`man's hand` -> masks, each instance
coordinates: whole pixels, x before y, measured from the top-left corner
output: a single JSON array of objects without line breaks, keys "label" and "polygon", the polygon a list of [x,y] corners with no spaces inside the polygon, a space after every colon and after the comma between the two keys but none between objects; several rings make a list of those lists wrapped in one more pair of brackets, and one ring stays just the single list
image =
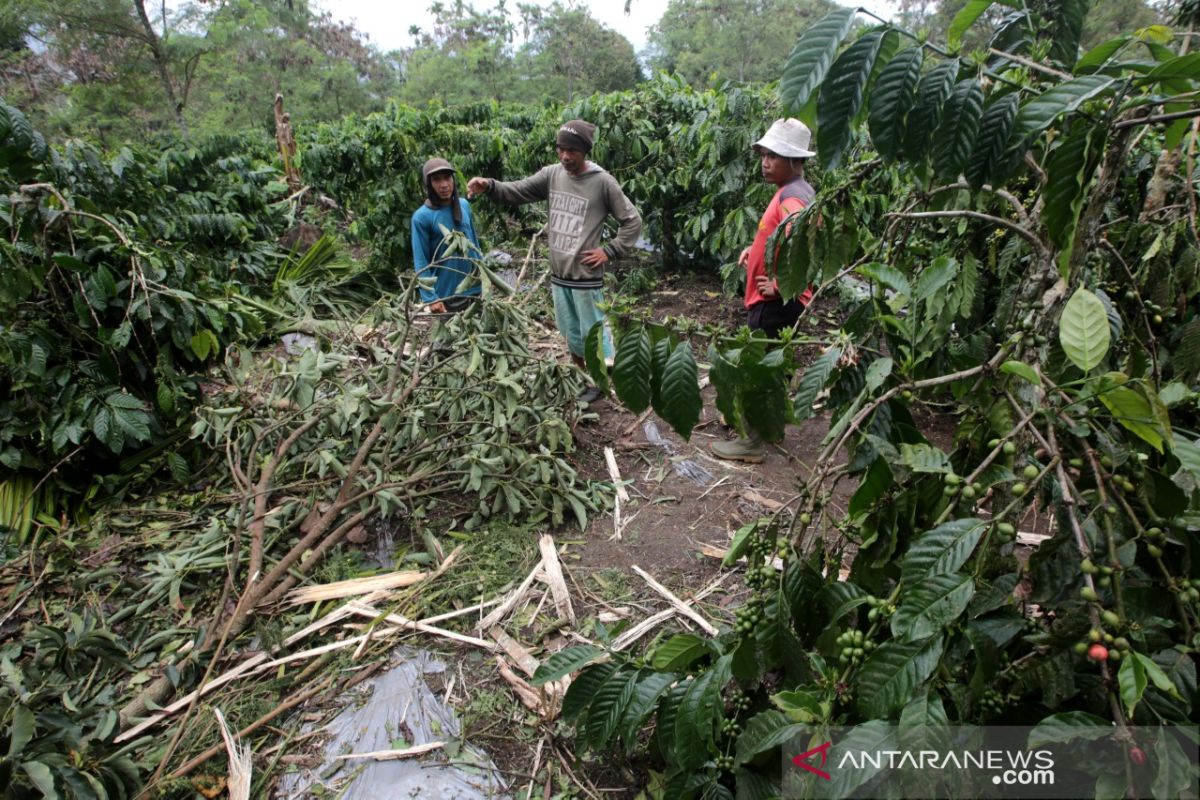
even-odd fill
[{"label": "man's hand", "polygon": [[468,199],[485,194],[490,190],[492,181],[488,178],[476,176],[469,179],[467,183],[467,191]]},{"label": "man's hand", "polygon": [[581,253],[581,263],[590,267],[597,267],[605,265],[610,261],[608,255],[601,247],[596,249],[586,250]]},{"label": "man's hand", "polygon": [[436,301],[428,305],[428,311],[435,314],[442,313],[447,313],[446,307],[443,301]]},{"label": "man's hand", "polygon": [[756,277],[758,292],[766,299],[770,299],[777,296],[779,292],[777,282],[773,279],[765,275],[761,275]]},{"label": "man's hand", "polygon": [[739,257],[738,262],[739,266],[745,268],[748,263],[751,250],[751,247],[746,247],[741,253]]}]

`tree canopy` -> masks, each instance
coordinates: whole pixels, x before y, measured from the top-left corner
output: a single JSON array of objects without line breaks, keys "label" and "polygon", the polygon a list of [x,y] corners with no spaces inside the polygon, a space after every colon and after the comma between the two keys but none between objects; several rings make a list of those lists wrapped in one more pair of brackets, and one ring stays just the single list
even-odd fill
[{"label": "tree canopy", "polygon": [[283,92],[298,122],[334,121],[348,115],[382,110],[391,97],[419,106],[433,100],[448,106],[487,100],[541,103],[544,97],[566,102],[579,96],[631,88],[642,76],[631,44],[580,7],[557,2],[547,7],[522,4],[516,11],[502,2],[482,12],[461,1],[431,4],[435,19],[429,30],[413,29],[414,44],[405,50],[383,53],[355,28],[314,7],[308,0],[256,0],[186,1],[174,7],[149,5],[142,0],[32,0],[28,3],[0,0],[0,95],[21,108],[50,136],[88,134],[110,145],[164,130],[205,134],[270,127],[274,94]]},{"label": "tree canopy", "polygon": [[296,100],[308,119],[330,119],[380,108],[397,81],[395,66],[351,26],[313,9],[307,1],[225,0],[218,3],[185,2],[174,8],[147,5],[141,0],[34,0],[0,15],[5,28],[19,31],[0,65],[0,92],[25,108],[51,133],[90,133],[113,143],[172,126],[184,131],[219,132],[267,126],[274,94],[281,91]]},{"label": "tree canopy", "polygon": [[447,105],[485,100],[539,103],[546,98],[565,102],[577,96],[631,88],[642,76],[630,41],[595,20],[587,9],[568,3],[555,2],[547,7],[520,3],[516,20],[503,0],[489,10],[479,11],[460,0],[449,5],[437,1],[430,6],[435,18],[430,30],[412,29],[417,42],[401,54],[403,81],[398,97],[416,105],[435,99]]},{"label": "tree canopy", "polygon": [[524,30],[528,32],[528,40],[518,53],[518,62],[533,84],[529,87],[535,94],[569,101],[580,95],[621,90],[632,87],[642,76],[632,44],[627,39],[596,21],[586,9],[556,2],[546,8],[530,4],[520,4]]},{"label": "tree canopy", "polygon": [[795,3],[784,0],[671,0],[661,20],[652,30],[649,42],[650,64],[654,69],[680,73],[691,84],[697,87],[728,80],[740,83],[774,81],[801,31],[837,6],[829,0],[801,0]]}]

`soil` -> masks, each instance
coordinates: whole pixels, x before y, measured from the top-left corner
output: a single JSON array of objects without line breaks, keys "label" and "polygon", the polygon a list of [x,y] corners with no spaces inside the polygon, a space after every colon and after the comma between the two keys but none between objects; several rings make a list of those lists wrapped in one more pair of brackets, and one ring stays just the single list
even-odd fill
[{"label": "soil", "polygon": [[[631,501],[621,504],[621,535],[617,539],[611,514],[592,520],[575,569],[578,577],[608,570],[628,570],[636,563],[683,598],[707,585],[721,570],[719,559],[701,554],[700,545],[727,548],[732,532],[792,499],[820,453],[829,422],[823,414],[799,426],[790,426],[783,441],[767,447],[766,459],[758,464],[725,461],[710,455],[711,444],[734,437],[734,432],[723,424],[715,405],[715,389],[706,385],[700,422],[687,442],[654,414],[635,416],[612,397],[591,405],[594,416],[576,427],[580,473],[591,479],[610,480],[603,449],[611,446]],[[641,298],[639,307],[650,307],[656,320],[685,318],[706,328],[733,330],[745,321],[740,299],[724,296],[716,276],[684,274],[663,279],[656,290]],[[806,314],[818,320],[817,331],[825,330],[836,312],[836,301],[819,299]],[[810,363],[821,351],[818,345],[800,348],[800,364]]]}]

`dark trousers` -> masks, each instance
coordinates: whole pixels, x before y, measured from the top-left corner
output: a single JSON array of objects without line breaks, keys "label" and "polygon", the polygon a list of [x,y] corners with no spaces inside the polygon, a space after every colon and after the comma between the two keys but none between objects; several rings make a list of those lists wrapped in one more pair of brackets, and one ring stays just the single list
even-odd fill
[{"label": "dark trousers", "polygon": [[750,329],[763,331],[769,338],[777,338],[784,329],[791,328],[803,312],[805,307],[797,300],[793,299],[785,303],[778,299],[763,301],[752,306],[747,312],[747,324]]}]

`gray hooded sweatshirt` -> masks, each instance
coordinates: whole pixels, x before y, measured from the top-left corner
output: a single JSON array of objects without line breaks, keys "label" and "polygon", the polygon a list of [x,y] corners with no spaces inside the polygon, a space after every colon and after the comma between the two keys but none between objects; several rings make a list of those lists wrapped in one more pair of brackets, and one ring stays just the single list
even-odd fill
[{"label": "gray hooded sweatshirt", "polygon": [[529,178],[512,182],[493,182],[489,197],[512,205],[548,200],[549,219],[547,227],[552,283],[572,289],[602,289],[604,266],[589,267],[579,262],[581,252],[599,247],[605,217],[612,215],[619,223],[618,235],[603,248],[610,258],[627,256],[632,253],[642,227],[642,218],[612,176],[599,166],[589,161],[578,176],[571,176],[561,164],[548,165]]}]

